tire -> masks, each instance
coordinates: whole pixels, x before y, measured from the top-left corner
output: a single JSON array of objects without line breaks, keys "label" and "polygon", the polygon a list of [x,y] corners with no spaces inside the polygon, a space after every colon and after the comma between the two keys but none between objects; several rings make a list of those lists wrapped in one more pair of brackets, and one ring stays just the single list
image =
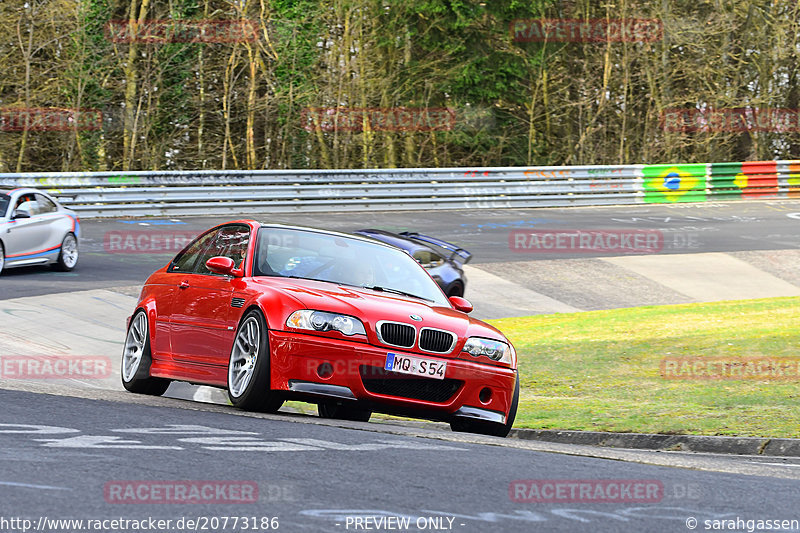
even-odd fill
[{"label": "tire", "polygon": [[0,243],[0,274],[2,274],[4,268],[5,262],[5,254],[4,247],[2,243]]},{"label": "tire", "polygon": [[459,282],[453,282],[448,288],[446,294],[448,298],[454,296],[463,297],[464,293],[464,289],[463,285]]},{"label": "tire", "polygon": [[273,413],[279,410],[284,401],[278,392],[270,390],[270,353],[266,323],[260,311],[253,309],[244,316],[236,332],[228,366],[228,396],[232,405],[243,410]]},{"label": "tire", "polygon": [[368,422],[373,412],[355,405],[345,405],[340,402],[332,401],[318,403],[318,413],[321,418],[347,420],[351,421]]},{"label": "tire", "polygon": [[511,405],[505,424],[493,423],[470,419],[457,418],[450,422],[451,430],[455,432],[466,432],[501,437],[507,437],[513,425],[516,415],[518,406],[520,389],[519,378],[517,378]]},{"label": "tire", "polygon": [[129,392],[158,396],[162,395],[168,388],[171,381],[167,379],[150,377],[150,367],[152,362],[147,314],[140,309],[131,320],[124,344],[121,368],[121,377],[123,385]]},{"label": "tire", "polygon": [[74,234],[70,232],[64,238],[62,242],[58,258],[53,267],[56,270],[64,272],[72,271],[77,264],[79,255],[77,239]]}]

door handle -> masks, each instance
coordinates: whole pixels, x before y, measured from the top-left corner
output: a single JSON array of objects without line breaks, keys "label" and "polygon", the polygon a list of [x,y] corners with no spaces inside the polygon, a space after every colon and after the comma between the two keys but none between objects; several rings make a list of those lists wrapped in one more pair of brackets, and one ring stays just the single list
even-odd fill
[{"label": "door handle", "polygon": [[185,289],[189,287],[189,285],[190,285],[188,280],[184,280],[179,284],[179,288],[181,289]]}]

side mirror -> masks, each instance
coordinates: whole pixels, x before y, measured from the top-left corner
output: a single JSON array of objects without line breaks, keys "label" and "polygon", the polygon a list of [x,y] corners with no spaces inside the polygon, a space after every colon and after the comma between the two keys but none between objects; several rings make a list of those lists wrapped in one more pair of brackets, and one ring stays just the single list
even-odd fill
[{"label": "side mirror", "polygon": [[205,264],[209,271],[220,274],[230,276],[234,275],[235,266],[234,262],[231,258],[219,256],[210,258]]},{"label": "side mirror", "polygon": [[448,299],[452,306],[457,310],[465,313],[469,313],[473,311],[473,305],[467,300],[461,297],[457,296],[453,296]]},{"label": "side mirror", "polygon": [[29,212],[25,210],[22,210],[18,209],[13,212],[12,216],[12,220],[21,219],[27,219],[31,218],[31,216]]}]

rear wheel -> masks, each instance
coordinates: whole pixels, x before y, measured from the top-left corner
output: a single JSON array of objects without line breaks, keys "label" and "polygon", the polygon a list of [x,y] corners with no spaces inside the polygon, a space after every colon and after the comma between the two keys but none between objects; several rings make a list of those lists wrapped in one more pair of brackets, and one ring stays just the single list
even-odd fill
[{"label": "rear wheel", "polygon": [[459,282],[453,282],[448,288],[446,293],[449,298],[455,296],[459,297],[463,297],[464,293],[464,289],[463,285]]},{"label": "rear wheel", "polygon": [[73,233],[68,233],[64,238],[62,242],[60,252],[57,260],[54,266],[55,269],[61,271],[70,271],[74,269],[78,261],[79,252],[78,251],[78,243],[77,239]]},{"label": "rear wheel", "polygon": [[284,403],[278,392],[270,390],[270,355],[266,323],[261,313],[254,309],[248,313],[241,322],[236,334],[229,361],[228,376],[228,395],[231,402],[234,406],[245,410],[276,413]]},{"label": "rear wheel", "polygon": [[355,421],[368,422],[371,416],[372,412],[356,405],[346,405],[340,402],[334,401],[327,401],[318,404],[318,410],[319,416],[323,418]]},{"label": "rear wheel", "polygon": [[129,326],[123,352],[121,368],[121,376],[124,387],[130,392],[159,396],[166,392],[171,380],[150,377],[150,367],[152,362],[147,317],[145,312],[141,310],[134,315]]},{"label": "rear wheel", "polygon": [[5,261],[5,252],[2,243],[0,243],[0,275],[2,272],[4,267]]},{"label": "rear wheel", "polygon": [[452,431],[473,433],[501,437],[506,437],[509,433],[513,425],[516,415],[518,405],[520,388],[519,382],[519,378],[517,378],[511,405],[505,424],[494,423],[471,419],[457,418],[451,421],[450,424]]}]

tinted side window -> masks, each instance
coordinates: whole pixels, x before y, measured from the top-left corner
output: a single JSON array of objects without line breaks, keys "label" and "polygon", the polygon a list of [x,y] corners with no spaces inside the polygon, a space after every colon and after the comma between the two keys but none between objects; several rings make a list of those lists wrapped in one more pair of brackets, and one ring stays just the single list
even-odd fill
[{"label": "tinted side window", "polygon": [[247,226],[236,225],[223,227],[216,233],[195,264],[194,272],[200,274],[212,274],[206,267],[206,262],[213,257],[221,256],[231,258],[237,268],[241,267],[246,255],[250,234],[250,228]]},{"label": "tinted side window", "polygon": [[197,261],[214,237],[220,230],[212,231],[200,236],[174,259],[171,266],[168,271],[171,272],[192,272]]},{"label": "tinted side window", "polygon": [[39,194],[35,195],[39,208],[39,214],[45,213],[49,213],[57,211],[55,203],[48,198]]},{"label": "tinted side window", "polygon": [[10,197],[4,194],[0,194],[0,218],[4,216],[5,216],[8,206],[10,202]]}]

